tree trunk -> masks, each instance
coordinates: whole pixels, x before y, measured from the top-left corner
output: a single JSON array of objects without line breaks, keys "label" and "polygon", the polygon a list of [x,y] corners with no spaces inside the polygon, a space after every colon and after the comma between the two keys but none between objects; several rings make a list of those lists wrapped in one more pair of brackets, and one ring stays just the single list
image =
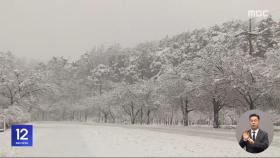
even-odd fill
[{"label": "tree trunk", "polygon": [[255,107],[254,103],[250,103],[250,110],[254,110],[255,108]]},{"label": "tree trunk", "polygon": [[135,124],[135,117],[131,117],[131,124]]},{"label": "tree trunk", "polygon": [[143,124],[143,106],[141,106],[140,111],[140,124]]},{"label": "tree trunk", "polygon": [[150,124],[150,114],[151,110],[149,108],[147,111],[147,124]]},{"label": "tree trunk", "polygon": [[76,120],[75,119],[75,111],[73,111],[72,114],[72,121]]},{"label": "tree trunk", "polygon": [[136,111],[134,105],[133,101],[130,102],[132,103],[127,106],[129,107],[127,107],[124,105],[122,106],[125,113],[128,114],[129,118],[130,118],[130,122],[131,124],[135,124],[137,116],[138,116],[139,112],[141,112],[141,109],[136,109]]},{"label": "tree trunk", "polygon": [[222,105],[220,105],[220,102],[213,97],[212,100],[213,107],[214,111],[214,118],[213,127],[216,128],[220,128],[219,113],[219,112],[221,109]]},{"label": "tree trunk", "polygon": [[85,111],[84,119],[86,123],[87,122],[88,114],[88,113],[89,112]]},{"label": "tree trunk", "polygon": [[216,128],[220,128],[219,115],[219,111],[215,109],[214,110],[214,122],[213,127]]},{"label": "tree trunk", "polygon": [[101,113],[99,108],[98,111],[98,122],[101,122]]},{"label": "tree trunk", "polygon": [[112,123],[115,123],[116,118],[114,114],[114,112],[113,114],[111,110],[110,109],[109,113],[112,119]]},{"label": "tree trunk", "polygon": [[171,122],[171,126],[173,123],[174,111],[174,106],[172,106],[171,112],[171,116],[170,120]]},{"label": "tree trunk", "polygon": [[183,119],[183,124],[184,126],[188,126],[189,124],[188,116],[189,112],[193,111],[189,109],[188,104],[188,99],[186,96],[185,100],[186,101],[182,100],[181,111],[182,109]]},{"label": "tree trunk", "polygon": [[188,112],[186,112],[184,116],[184,126],[188,126],[189,125],[188,122],[189,121],[188,118]]},{"label": "tree trunk", "polygon": [[99,89],[99,94],[102,95],[102,82],[100,82]]},{"label": "tree trunk", "polygon": [[107,123],[108,119],[108,114],[105,112],[103,112],[104,116],[104,122]]},{"label": "tree trunk", "polygon": [[131,109],[131,117],[130,115],[131,119],[131,124],[135,124],[136,119],[137,115],[138,112],[135,113],[134,108],[134,104],[132,100],[130,107]]}]

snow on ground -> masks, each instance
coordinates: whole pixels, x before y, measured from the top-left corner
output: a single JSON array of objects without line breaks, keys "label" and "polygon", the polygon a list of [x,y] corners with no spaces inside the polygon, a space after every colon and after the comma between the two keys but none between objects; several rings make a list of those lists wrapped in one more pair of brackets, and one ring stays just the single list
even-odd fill
[{"label": "snow on ground", "polygon": [[280,156],[280,133],[275,133],[273,143],[265,152],[258,154],[251,154],[246,152],[240,148],[236,140],[235,135],[233,130],[217,130],[202,128],[168,127],[131,126],[125,125],[118,125],[86,123],[86,124],[59,122],[39,122],[34,124],[34,143],[33,147],[10,148],[10,131],[0,134],[0,156],[23,156],[27,157],[36,156],[74,156],[78,157],[87,156],[96,156],[100,157],[107,156],[117,156],[124,157],[128,156],[153,157],[165,157],[210,156],[244,156],[248,157],[253,156]]}]

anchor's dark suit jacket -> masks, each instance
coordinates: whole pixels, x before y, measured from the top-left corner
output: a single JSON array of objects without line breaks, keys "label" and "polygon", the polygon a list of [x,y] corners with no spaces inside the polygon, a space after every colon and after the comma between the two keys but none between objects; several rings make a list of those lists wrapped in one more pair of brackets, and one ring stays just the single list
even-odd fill
[{"label": "anchor's dark suit jacket", "polygon": [[[239,145],[243,148],[245,147],[247,152],[254,153],[258,153],[264,151],[268,146],[269,145],[268,134],[264,131],[260,129],[259,130],[257,134],[256,140],[255,140],[254,144],[249,144],[246,140],[245,142],[241,136],[241,139],[239,143]],[[252,140],[251,135],[251,130],[252,129],[248,130],[249,134],[249,136]]]}]

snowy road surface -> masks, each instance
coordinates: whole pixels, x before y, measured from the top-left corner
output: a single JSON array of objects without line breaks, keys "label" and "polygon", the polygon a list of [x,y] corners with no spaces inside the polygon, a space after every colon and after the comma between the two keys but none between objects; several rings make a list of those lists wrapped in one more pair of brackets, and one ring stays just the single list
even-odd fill
[{"label": "snowy road surface", "polygon": [[0,133],[0,156],[22,156],[26,157],[35,156],[65,156],[70,157],[74,156],[78,157],[87,156],[145,156],[154,156],[161,157],[172,156],[176,157],[181,156],[185,157],[190,156],[261,156],[280,156],[280,133],[274,133],[274,139],[271,146],[267,150],[260,154],[251,154],[246,152],[238,146],[233,130],[218,130],[198,128],[172,127],[145,127],[141,126],[107,125],[86,123],[60,122],[38,122],[33,124],[33,139],[34,137],[33,147],[22,147],[12,148],[10,145],[10,130],[4,133]]}]

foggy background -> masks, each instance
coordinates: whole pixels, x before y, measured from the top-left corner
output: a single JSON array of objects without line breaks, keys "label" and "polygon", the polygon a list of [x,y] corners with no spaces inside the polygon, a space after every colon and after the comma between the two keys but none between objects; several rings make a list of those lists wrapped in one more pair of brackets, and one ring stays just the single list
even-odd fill
[{"label": "foggy background", "polygon": [[86,52],[101,44],[110,45],[117,43],[124,47],[132,47],[139,43],[153,40],[157,40],[180,33],[197,28],[207,27],[234,19],[248,20],[247,11],[253,9],[258,9],[269,10],[275,19],[279,19],[279,11],[276,7],[280,6],[280,1],[274,0],[267,0],[263,1],[257,0],[237,0],[233,1],[229,0],[214,0],[208,1],[198,0],[194,1],[188,0],[142,0],[140,1],[132,0],[31,0],[0,0],[0,51],[4,52],[10,51],[17,56],[42,61],[47,61],[53,56],[64,56],[72,60],[76,59],[81,55]]}]

